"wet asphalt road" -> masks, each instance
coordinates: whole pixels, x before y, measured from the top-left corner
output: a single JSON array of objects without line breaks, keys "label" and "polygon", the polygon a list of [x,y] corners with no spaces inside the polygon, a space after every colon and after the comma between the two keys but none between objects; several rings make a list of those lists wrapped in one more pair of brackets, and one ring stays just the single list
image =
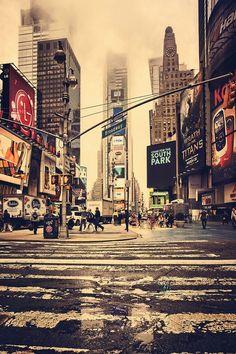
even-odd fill
[{"label": "wet asphalt road", "polygon": [[236,305],[236,231],[228,227],[213,225],[203,231],[197,224],[184,229],[148,231],[142,229],[143,237],[133,241],[122,242],[84,244],[68,243],[24,242],[6,241],[0,242],[0,353],[164,353],[236,353]]}]

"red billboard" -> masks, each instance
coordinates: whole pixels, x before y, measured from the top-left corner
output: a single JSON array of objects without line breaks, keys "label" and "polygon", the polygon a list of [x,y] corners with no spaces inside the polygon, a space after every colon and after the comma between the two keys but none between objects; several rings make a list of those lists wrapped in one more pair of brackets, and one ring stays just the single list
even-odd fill
[{"label": "red billboard", "polygon": [[[3,64],[3,70],[2,77],[3,81],[2,104],[3,118],[11,119],[25,125],[29,127],[35,126],[35,91],[33,87],[25,77],[11,64]],[[15,124],[13,125],[14,129],[20,130],[23,134],[31,137],[32,133],[29,128],[21,127]]]}]

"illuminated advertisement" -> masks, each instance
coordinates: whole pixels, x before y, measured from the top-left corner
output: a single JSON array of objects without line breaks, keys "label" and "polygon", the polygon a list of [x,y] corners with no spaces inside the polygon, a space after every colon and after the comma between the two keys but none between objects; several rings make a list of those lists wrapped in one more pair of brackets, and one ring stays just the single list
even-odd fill
[{"label": "illuminated advertisement", "polygon": [[[16,121],[29,127],[35,126],[35,90],[25,78],[10,64],[4,64],[3,67],[3,76],[2,74],[3,82],[2,103],[3,117],[7,118],[11,117],[13,121]],[[19,130],[28,137],[31,134],[29,129],[15,125],[14,128]]]},{"label": "illuminated advertisement", "polygon": [[51,183],[51,178],[53,174],[55,174],[56,163],[55,158],[55,157],[49,155],[45,152],[42,152],[41,162],[40,171],[40,192],[48,194],[55,195],[55,187],[56,186]]},{"label": "illuminated advertisement", "polygon": [[162,190],[167,190],[171,187],[173,187],[175,182],[176,168],[176,142],[165,142],[167,143],[151,145],[147,147],[147,188],[156,188]]},{"label": "illuminated advertisement", "polygon": [[212,171],[213,183],[223,182],[236,177],[236,134],[235,130],[236,126],[235,107],[235,102],[231,106],[229,97],[231,84],[236,79],[236,75],[231,79],[211,86],[211,102],[212,134]]},{"label": "illuminated advertisement", "polygon": [[125,178],[120,178],[116,179],[115,177],[114,183],[114,187],[117,188],[125,188],[125,180],[126,182]]},{"label": "illuminated advertisement", "polygon": [[124,89],[113,89],[115,90],[111,90],[111,101],[114,102],[120,101],[124,100]]},{"label": "illuminated advertisement", "polygon": [[21,182],[20,177],[16,175],[20,173],[24,174],[24,185],[28,184],[29,171],[31,152],[31,146],[23,140],[15,135],[0,127],[0,179],[7,182],[12,183],[20,184]]},{"label": "illuminated advertisement", "polygon": [[114,178],[123,178],[124,180],[125,176],[125,166],[123,165],[116,165],[113,170],[114,172]]},{"label": "illuminated advertisement", "polygon": [[[179,147],[180,151],[179,160],[180,164],[179,168],[180,172],[188,173],[197,171],[201,169],[205,166],[205,162],[204,125],[204,120],[202,106],[202,86],[198,86],[193,89],[188,89],[184,91],[181,95],[180,106],[180,115],[179,138]],[[199,75],[195,78],[194,82],[200,81]]]}]

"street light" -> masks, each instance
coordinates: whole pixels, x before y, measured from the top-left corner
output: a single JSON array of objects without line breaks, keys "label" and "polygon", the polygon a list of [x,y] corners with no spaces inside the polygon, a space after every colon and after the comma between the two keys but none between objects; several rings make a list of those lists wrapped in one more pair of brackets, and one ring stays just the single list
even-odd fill
[{"label": "street light", "polygon": [[54,59],[59,65],[64,64],[64,76],[63,83],[64,91],[62,97],[64,105],[64,110],[62,116],[57,114],[61,119],[61,123],[60,127],[61,127],[60,135],[62,136],[63,146],[63,166],[62,171],[63,169],[62,188],[62,200],[61,217],[61,221],[60,238],[66,238],[67,236],[66,214],[67,194],[68,186],[65,185],[64,177],[66,174],[66,158],[68,151],[68,121],[70,110],[68,106],[70,98],[69,95],[69,87],[76,88],[78,82],[71,67],[67,75],[66,60],[66,54],[64,51],[61,41],[59,41],[59,48],[54,55]]}]

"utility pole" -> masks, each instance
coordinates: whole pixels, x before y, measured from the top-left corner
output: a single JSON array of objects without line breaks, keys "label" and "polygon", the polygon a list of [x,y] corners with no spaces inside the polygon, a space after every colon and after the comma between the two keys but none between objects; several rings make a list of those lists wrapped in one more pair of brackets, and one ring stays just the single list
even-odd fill
[{"label": "utility pole", "polygon": [[63,166],[62,189],[62,198],[61,217],[61,221],[60,238],[64,238],[68,237],[67,223],[66,220],[67,198],[67,187],[65,182],[66,168],[66,159],[68,155],[68,143],[69,145],[68,136],[68,121],[70,112],[69,105],[69,86],[75,88],[77,84],[77,80],[73,74],[73,70],[70,68],[67,76],[66,54],[63,49],[61,42],[59,40],[59,48],[56,52],[54,56],[54,60],[59,64],[63,64],[64,68],[64,77],[63,84],[64,90],[62,98],[63,99],[64,109],[63,116],[55,114],[60,117],[61,121],[61,135],[63,143]]}]

